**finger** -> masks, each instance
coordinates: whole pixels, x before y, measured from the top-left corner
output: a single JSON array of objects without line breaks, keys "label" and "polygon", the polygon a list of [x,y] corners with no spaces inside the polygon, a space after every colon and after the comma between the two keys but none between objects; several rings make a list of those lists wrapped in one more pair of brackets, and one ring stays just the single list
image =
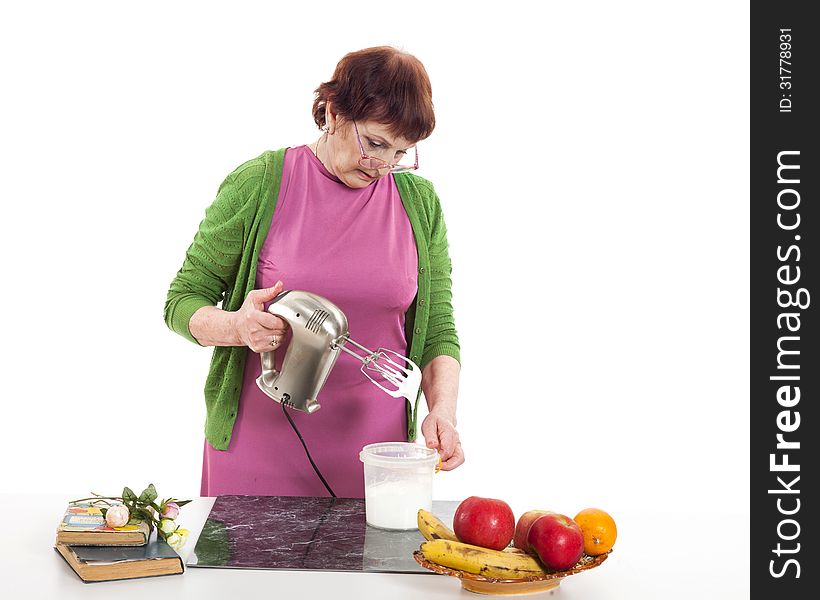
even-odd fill
[{"label": "finger", "polygon": [[245,317],[245,327],[248,333],[250,340],[258,342],[270,341],[272,335],[283,336],[287,331],[282,325],[281,321],[271,321],[268,317],[277,318],[272,315],[258,311],[249,311]]},{"label": "finger", "polygon": [[[258,324],[266,330],[271,330],[278,335],[284,334],[288,327],[288,323],[279,317],[263,311],[260,311],[255,314]],[[272,331],[268,331],[269,335]]]},{"label": "finger", "polygon": [[279,279],[272,287],[252,290],[249,294],[255,307],[259,310],[263,310],[265,303],[272,300],[281,293],[284,288],[283,282]]},{"label": "finger", "polygon": [[439,444],[437,422],[432,419],[425,419],[422,424],[421,428],[421,432],[426,441],[426,445],[428,448],[439,449]]},{"label": "finger", "polygon": [[264,352],[269,352],[276,349],[270,343],[269,337],[266,341],[256,340],[252,340],[248,347],[255,352],[260,354]]},{"label": "finger", "polygon": [[439,442],[440,448],[439,452],[445,461],[449,459],[455,451],[459,441],[457,432],[451,425],[447,424],[438,427],[438,432]]},{"label": "finger", "polygon": [[278,334],[272,335],[268,332],[263,334],[256,334],[252,336],[250,345],[248,346],[257,353],[273,351],[281,347],[284,341],[284,336]]},{"label": "finger", "polygon": [[251,333],[251,342],[258,347],[268,350],[280,346],[284,341],[285,337],[284,332],[261,328]]},{"label": "finger", "polygon": [[465,459],[464,455],[463,450],[460,443],[458,443],[455,448],[453,453],[448,460],[443,461],[442,465],[441,470],[445,471],[449,471],[454,469],[464,463]]}]

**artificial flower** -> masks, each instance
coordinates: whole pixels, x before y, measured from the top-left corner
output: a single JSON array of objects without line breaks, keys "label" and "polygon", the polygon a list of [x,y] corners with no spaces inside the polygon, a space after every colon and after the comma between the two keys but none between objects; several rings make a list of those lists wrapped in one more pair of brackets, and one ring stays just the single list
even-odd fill
[{"label": "artificial flower", "polygon": [[166,536],[173,533],[177,530],[178,526],[172,519],[162,519],[159,524],[159,530],[163,532]]},{"label": "artificial flower", "polygon": [[149,533],[156,526],[159,536],[167,541],[174,535],[175,550],[181,548],[187,539],[188,531],[178,527],[174,520],[178,516],[180,508],[191,501],[172,498],[167,498],[157,503],[157,493],[154,484],[150,484],[138,497],[129,487],[123,488],[122,496],[117,497],[95,494],[91,497],[72,501],[72,503],[83,501],[93,500],[92,504],[100,507],[106,519],[106,523],[111,527],[122,526],[128,523],[136,524],[140,521],[145,521],[149,527]]},{"label": "artificial flower", "polygon": [[106,524],[110,527],[121,527],[127,524],[130,518],[130,513],[128,508],[122,504],[117,504],[112,506],[106,511],[105,518]]},{"label": "artificial flower", "polygon": [[179,506],[174,502],[168,502],[162,505],[160,514],[163,518],[170,519],[176,519],[179,513]]},{"label": "artificial flower", "polygon": [[169,545],[177,551],[184,546],[188,539],[189,535],[189,530],[180,527],[173,533],[168,536],[166,540]]}]

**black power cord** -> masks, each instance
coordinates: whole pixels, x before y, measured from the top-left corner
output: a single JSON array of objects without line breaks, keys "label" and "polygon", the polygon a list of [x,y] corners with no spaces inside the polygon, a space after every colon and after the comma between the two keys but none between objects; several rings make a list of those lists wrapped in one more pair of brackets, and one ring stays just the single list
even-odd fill
[{"label": "black power cord", "polygon": [[281,404],[284,413],[301,442],[307,456],[314,470],[325,487],[332,497],[336,499],[336,495],[322,475],[312,458],[309,452],[305,442],[301,434],[298,430],[292,418],[286,409],[286,403],[284,400]]}]

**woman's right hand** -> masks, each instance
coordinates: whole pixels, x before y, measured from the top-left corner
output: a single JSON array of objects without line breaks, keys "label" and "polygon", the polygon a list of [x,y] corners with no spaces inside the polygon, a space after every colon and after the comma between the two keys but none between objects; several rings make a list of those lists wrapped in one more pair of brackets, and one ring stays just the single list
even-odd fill
[{"label": "woman's right hand", "polygon": [[276,349],[281,343],[286,332],[289,327],[287,322],[280,318],[265,311],[265,304],[273,299],[283,291],[284,286],[282,281],[277,281],[273,287],[250,291],[240,309],[233,313],[233,326],[240,341],[255,352],[259,353]]}]

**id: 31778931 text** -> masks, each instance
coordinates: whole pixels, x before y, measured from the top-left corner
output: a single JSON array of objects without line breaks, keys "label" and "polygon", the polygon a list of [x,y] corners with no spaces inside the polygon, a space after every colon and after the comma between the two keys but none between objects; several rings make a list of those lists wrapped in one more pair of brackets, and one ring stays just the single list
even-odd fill
[{"label": "id: 31778931 text", "polygon": [[791,28],[781,28],[779,38],[780,42],[779,47],[779,70],[781,98],[779,104],[779,109],[781,113],[790,113],[792,109],[792,39]]}]

